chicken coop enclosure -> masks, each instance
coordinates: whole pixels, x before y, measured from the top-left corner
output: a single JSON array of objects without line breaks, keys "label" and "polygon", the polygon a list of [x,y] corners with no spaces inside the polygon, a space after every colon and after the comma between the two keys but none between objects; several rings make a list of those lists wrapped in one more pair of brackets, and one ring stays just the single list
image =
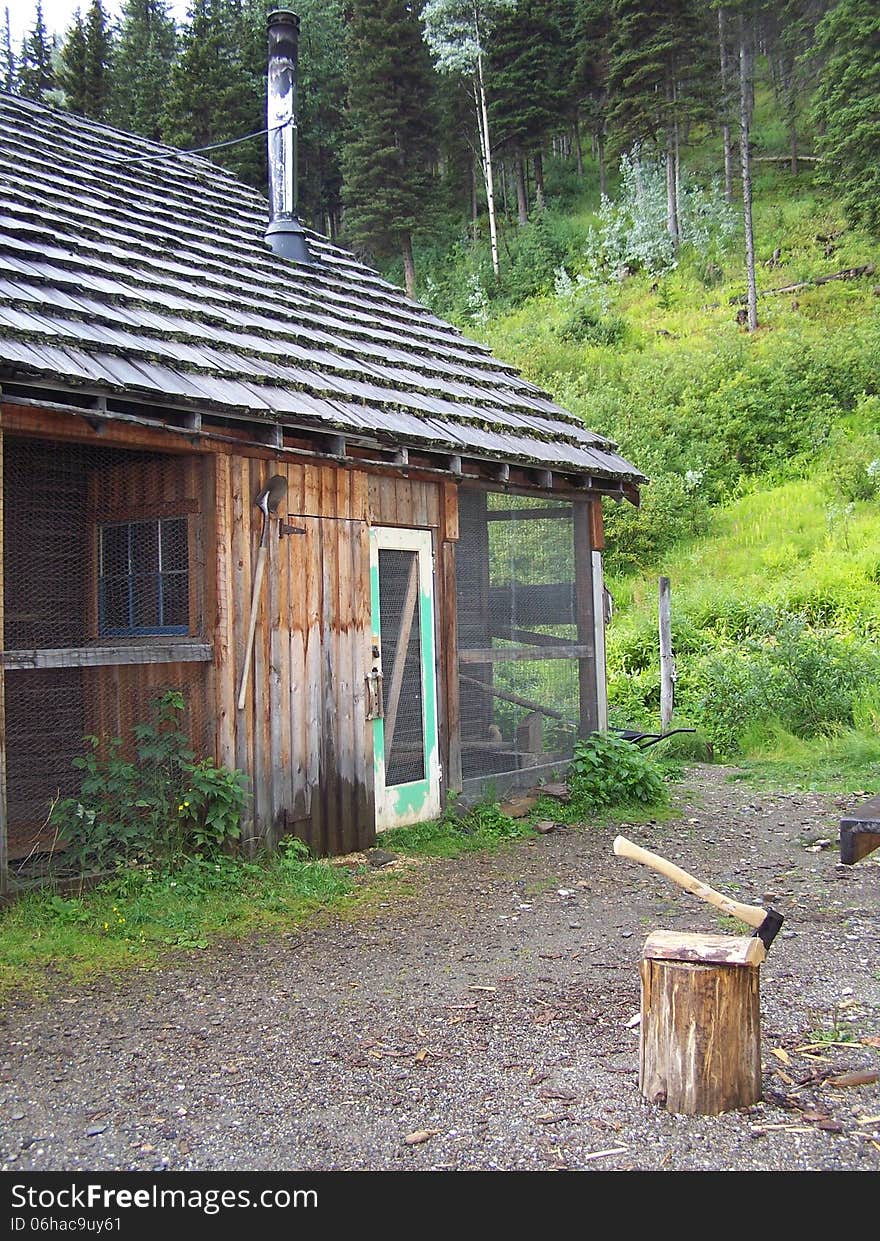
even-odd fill
[{"label": "chicken coop enclosure", "polygon": [[201,472],[197,459],[54,443],[37,439],[6,437],[3,448],[3,553],[5,565],[3,679],[5,706],[6,798],[9,860],[13,870],[52,843],[48,818],[53,801],[77,793],[81,776],[72,760],[84,752],[86,736],[120,737],[130,752],[133,725],[150,719],[151,702],[168,689],[180,690],[186,703],[185,727],[196,745],[205,744],[205,676],[210,647],[198,642],[202,629]]},{"label": "chicken coop enclosure", "polygon": [[462,777],[477,786],[488,776],[503,776],[565,763],[571,756],[577,734],[599,726],[596,704],[596,633],[589,505],[557,498],[518,496],[502,492],[462,489],[459,507],[459,539],[456,554]]}]

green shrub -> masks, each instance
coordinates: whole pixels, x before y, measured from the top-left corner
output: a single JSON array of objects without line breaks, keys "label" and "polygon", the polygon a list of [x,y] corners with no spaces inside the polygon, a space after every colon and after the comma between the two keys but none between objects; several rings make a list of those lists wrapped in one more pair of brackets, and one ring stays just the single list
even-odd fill
[{"label": "green shrub", "polygon": [[857,705],[864,699],[865,687],[880,679],[880,656],[874,648],[831,631],[810,629],[802,616],[780,616],[774,633],[748,635],[737,646],[727,645],[697,660],[684,688],[689,708],[708,738],[725,754],[739,753],[743,733],[751,726],[773,722],[798,737],[807,738],[823,735],[839,727],[853,727]]},{"label": "green shrub", "polygon": [[61,800],[53,806],[49,820],[68,847],[67,856],[83,867],[107,868],[130,858],[167,859],[184,854],[215,852],[240,837],[240,816],[245,804],[245,775],[216,765],[211,758],[197,759],[179,725],[185,705],[181,693],[170,690],[152,703],[152,721],[134,726],[135,760],[123,758],[121,738],[86,737],[87,753],[72,760],[83,776],[78,796]]},{"label": "green shrub", "polygon": [[594,813],[612,808],[664,806],[668,803],[668,790],[660,772],[652,760],[635,745],[611,733],[598,732],[576,743],[568,775],[570,804],[586,813]]}]

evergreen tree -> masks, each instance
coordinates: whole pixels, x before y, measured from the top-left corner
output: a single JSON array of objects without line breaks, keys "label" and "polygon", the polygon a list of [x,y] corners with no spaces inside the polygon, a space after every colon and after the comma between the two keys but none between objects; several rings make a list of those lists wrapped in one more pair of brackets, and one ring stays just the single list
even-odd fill
[{"label": "evergreen tree", "polygon": [[821,128],[820,149],[824,159],[820,169],[822,180],[840,191],[849,219],[880,237],[880,12],[874,0],[839,0],[838,4],[821,21],[816,32],[816,48],[824,63],[814,101],[814,116]]},{"label": "evergreen tree", "polygon": [[[254,27],[241,0],[193,0],[189,21],[182,31],[178,53],[172,65],[162,115],[162,139],[183,149],[198,149],[243,138],[265,127],[265,93],[262,76],[257,80],[254,68]],[[261,186],[265,176],[265,140],[253,139],[210,152],[209,157],[252,185]],[[265,70],[265,49],[260,62]]]},{"label": "evergreen tree", "polygon": [[347,37],[349,89],[348,106],[348,129],[343,156],[344,235],[357,249],[377,255],[401,254],[408,295],[414,296],[415,274],[412,248],[412,234],[423,223],[430,198],[431,168],[436,149],[432,71],[419,17],[408,0],[350,0]]},{"label": "evergreen tree", "polygon": [[5,9],[5,24],[3,37],[2,62],[2,70],[0,70],[0,89],[13,94],[18,88],[18,78],[16,61],[12,46],[10,13],[8,5]]},{"label": "evergreen tree", "polygon": [[592,137],[598,165],[600,196],[607,194],[607,180],[605,154],[605,139],[607,124],[609,57],[611,22],[609,7],[606,0],[574,0],[572,11],[575,55],[571,59],[569,73],[569,94],[578,106],[574,116],[579,170],[582,175],[582,157],[580,145],[580,118],[582,114]]},{"label": "evergreen tree", "polygon": [[56,79],[53,67],[54,39],[48,33],[44,21],[41,0],[37,0],[34,25],[23,41],[19,61],[18,77],[19,93],[27,98],[38,101],[44,100],[56,86]]},{"label": "evergreen tree", "polygon": [[124,0],[114,61],[114,68],[109,112],[113,123],[122,129],[153,139],[160,139],[162,109],[177,40],[176,28],[164,0]]},{"label": "evergreen tree", "polygon": [[564,109],[564,85],[560,72],[562,65],[562,37],[553,0],[520,0],[516,7],[500,13],[495,24],[488,60],[492,89],[489,113],[497,150],[513,155],[517,188],[518,222],[524,225],[528,219],[524,158],[530,156],[534,159],[536,192],[539,207],[543,206],[542,145],[549,132],[560,125]]},{"label": "evergreen tree", "polygon": [[60,50],[58,61],[58,83],[64,93],[64,107],[80,115],[86,115],[86,64],[87,58],[85,28],[80,9],[76,9]]},{"label": "evergreen tree", "polygon": [[682,125],[706,113],[710,93],[709,46],[704,7],[695,0],[611,0],[612,28],[609,67],[610,108],[608,121],[620,150],[646,141],[665,151],[667,174],[668,229],[674,241],[679,237],[677,193]]},{"label": "evergreen tree", "polygon": [[106,15],[99,0],[92,0],[84,22],[80,10],[76,10],[58,57],[58,83],[64,94],[64,106],[81,115],[103,122],[108,116],[110,102],[111,74],[111,38]]}]

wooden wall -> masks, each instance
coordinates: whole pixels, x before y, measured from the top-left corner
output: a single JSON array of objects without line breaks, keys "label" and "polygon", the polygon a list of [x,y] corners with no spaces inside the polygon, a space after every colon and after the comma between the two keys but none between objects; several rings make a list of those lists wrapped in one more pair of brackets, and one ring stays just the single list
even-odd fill
[{"label": "wooden wall", "polygon": [[[372,727],[366,720],[366,675],[370,658],[369,524],[436,527],[441,514],[438,484],[371,475],[355,467],[216,457],[215,706],[217,750],[221,761],[253,774],[252,843],[273,842],[287,833],[304,838],[317,854],[340,854],[367,847],[375,838]],[[287,479],[287,499],[269,525],[268,553],[255,634],[252,667],[243,711],[237,707],[252,588],[263,518],[253,501],[274,473]]]}]

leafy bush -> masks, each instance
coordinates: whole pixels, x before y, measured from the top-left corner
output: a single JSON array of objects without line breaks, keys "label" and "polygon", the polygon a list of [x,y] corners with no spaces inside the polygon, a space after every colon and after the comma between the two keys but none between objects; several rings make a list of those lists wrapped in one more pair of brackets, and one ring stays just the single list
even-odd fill
[{"label": "leafy bush", "polygon": [[707,736],[725,754],[739,753],[742,736],[748,727],[774,722],[797,737],[807,738],[823,735],[839,727],[853,727],[858,704],[864,700],[864,687],[880,679],[880,656],[873,647],[843,637],[832,631],[811,629],[802,616],[790,615],[779,618],[775,633],[748,635],[737,647],[729,644],[698,660],[688,677],[684,691],[692,714]]},{"label": "leafy bush", "polygon": [[568,778],[571,804],[589,814],[615,807],[632,807],[665,806],[668,801],[667,787],[660,772],[651,759],[633,744],[611,733],[596,733],[576,743]]},{"label": "leafy bush", "polygon": [[[677,265],[676,250],[667,225],[667,196],[665,167],[658,161],[643,159],[637,147],[632,152],[623,155],[620,162],[620,191],[616,203],[604,198],[599,215],[599,226],[591,232],[586,248],[589,265],[614,277],[619,277],[639,271],[658,276]],[[679,214],[682,244],[692,246],[705,260],[718,248],[723,248],[735,234],[736,216],[717,185],[701,186],[689,174],[682,177],[679,193]]]},{"label": "leafy bush", "polygon": [[438,819],[410,826],[390,829],[382,834],[381,841],[383,847],[409,854],[432,856],[454,857],[464,852],[497,850],[504,842],[534,835],[534,830],[526,819],[513,819],[502,812],[499,803],[484,801],[462,811],[452,800]]},{"label": "leafy bush", "polygon": [[153,720],[134,726],[135,759],[124,758],[122,738],[85,737],[87,752],[74,759],[74,766],[84,773],[78,796],[56,802],[49,817],[76,863],[102,868],[130,858],[164,859],[188,853],[212,853],[240,837],[239,819],[245,803],[245,775],[216,765],[211,758],[197,759],[179,725],[185,703],[179,691],[168,691],[151,704]]}]

